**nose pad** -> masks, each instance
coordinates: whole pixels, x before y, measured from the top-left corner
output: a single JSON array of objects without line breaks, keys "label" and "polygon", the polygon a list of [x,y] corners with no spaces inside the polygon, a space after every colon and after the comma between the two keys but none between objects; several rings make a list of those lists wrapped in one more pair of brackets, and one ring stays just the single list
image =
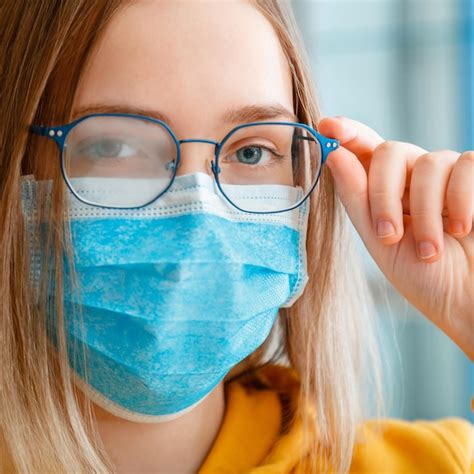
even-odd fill
[{"label": "nose pad", "polygon": [[[181,145],[181,151],[180,162],[176,172],[177,177],[178,176],[200,172],[213,176],[212,165],[213,158],[209,151],[203,149],[202,145],[194,143],[185,143],[185,146]],[[203,144],[208,146],[210,148],[208,144]]]}]

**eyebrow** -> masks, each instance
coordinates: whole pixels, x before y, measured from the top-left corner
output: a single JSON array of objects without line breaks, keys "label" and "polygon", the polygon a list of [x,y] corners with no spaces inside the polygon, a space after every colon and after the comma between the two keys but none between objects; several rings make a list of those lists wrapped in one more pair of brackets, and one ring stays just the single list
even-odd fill
[{"label": "eyebrow", "polygon": [[[279,118],[284,118],[292,122],[298,122],[298,117],[289,109],[278,103],[257,105],[256,104],[228,109],[221,117],[221,121],[225,124],[234,124],[247,123],[257,121],[273,120]],[[162,121],[171,126],[173,121],[165,114],[157,110],[153,109],[122,104],[92,104],[79,107],[73,111],[73,120],[89,114],[108,113],[121,113],[141,115],[147,116]]]}]

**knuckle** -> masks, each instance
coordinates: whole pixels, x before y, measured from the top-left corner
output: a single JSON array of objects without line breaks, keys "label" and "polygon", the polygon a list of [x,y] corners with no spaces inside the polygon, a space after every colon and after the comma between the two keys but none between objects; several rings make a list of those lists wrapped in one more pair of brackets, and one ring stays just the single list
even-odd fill
[{"label": "knuckle", "polygon": [[466,151],[461,154],[458,161],[467,162],[474,166],[474,151],[470,150],[468,151]]},{"label": "knuckle", "polygon": [[434,213],[429,211],[429,210],[422,208],[419,209],[411,209],[410,214],[411,218],[412,218],[420,222],[421,221],[432,222]]},{"label": "knuckle", "polygon": [[420,156],[420,158],[426,155],[429,155],[433,159],[440,163],[445,163],[446,161],[450,162],[454,161],[458,159],[460,155],[460,153],[449,149],[442,149],[440,150],[435,150],[425,153]]},{"label": "knuckle", "polygon": [[374,155],[380,154],[384,154],[405,153],[409,155],[422,154],[425,150],[421,148],[416,145],[406,142],[393,140],[388,140],[379,144],[374,150]]},{"label": "knuckle", "polygon": [[456,201],[463,201],[465,197],[465,194],[462,189],[458,189],[460,188],[456,186],[451,186],[449,185],[446,191],[446,198],[447,200]]},{"label": "knuckle", "polygon": [[402,147],[402,143],[397,141],[392,140],[388,140],[383,142],[377,146],[374,150],[374,154],[376,154],[390,152],[396,151],[401,149]]},{"label": "knuckle", "polygon": [[380,201],[384,201],[384,202],[393,200],[393,195],[388,191],[384,189],[375,189],[370,191],[370,195],[371,199],[375,199],[373,204],[377,205]]},{"label": "knuckle", "polygon": [[429,152],[419,156],[415,162],[415,167],[440,167],[442,164],[440,157],[441,159],[441,152]]}]

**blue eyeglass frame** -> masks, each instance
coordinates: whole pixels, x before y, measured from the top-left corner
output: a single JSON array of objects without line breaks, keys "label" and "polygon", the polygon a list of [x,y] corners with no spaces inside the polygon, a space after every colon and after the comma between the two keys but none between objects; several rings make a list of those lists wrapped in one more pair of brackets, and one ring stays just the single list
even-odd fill
[{"label": "blue eyeglass frame", "polygon": [[[193,142],[208,143],[215,146],[214,157],[211,166],[215,181],[223,197],[234,207],[243,212],[257,214],[273,214],[290,211],[302,205],[315,188],[319,180],[322,168],[330,152],[336,150],[341,143],[337,140],[323,136],[307,124],[296,122],[288,122],[270,121],[252,122],[239,125],[226,134],[220,142],[206,139],[188,139],[178,140],[171,128],[163,121],[139,114],[115,113],[97,113],[83,116],[67,124],[56,126],[48,126],[31,125],[30,131],[53,140],[57,144],[60,154],[60,167],[63,178],[72,194],[81,202],[96,207],[115,209],[139,209],[145,207],[154,202],[169,190],[175,179],[177,170],[180,164],[181,152],[180,144]],[[74,127],[83,121],[93,117],[100,117],[102,116],[112,116],[138,119],[158,124],[164,127],[170,135],[175,143],[177,152],[173,170],[173,174],[167,187],[151,200],[141,206],[125,207],[100,205],[86,200],[79,196],[75,191],[65,171],[64,162],[64,147],[68,135]],[[219,179],[219,153],[226,141],[239,129],[260,125],[285,125],[302,127],[312,134],[319,142],[321,149],[321,164],[316,179],[301,201],[291,207],[275,211],[252,211],[243,209],[236,205],[226,194],[222,188]]]}]

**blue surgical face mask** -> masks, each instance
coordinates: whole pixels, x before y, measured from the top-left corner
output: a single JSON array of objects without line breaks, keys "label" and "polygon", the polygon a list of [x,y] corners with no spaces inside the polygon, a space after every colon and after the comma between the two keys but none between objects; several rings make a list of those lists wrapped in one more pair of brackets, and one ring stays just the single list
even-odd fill
[{"label": "blue surgical face mask", "polygon": [[[307,224],[308,200],[294,210],[276,214],[254,214],[238,211],[219,196],[212,178],[202,173],[177,177],[171,189],[154,203],[140,209],[105,209],[84,204],[68,193],[67,219],[70,226],[75,267],[80,285],[78,289],[65,288],[65,322],[68,339],[86,349],[86,362],[71,349],[68,357],[78,385],[95,403],[115,415],[136,422],[154,422],[165,421],[187,412],[204,399],[222,380],[231,368],[259,347],[267,337],[275,321],[279,308],[291,306],[303,290],[307,280],[305,242]],[[259,205],[276,197],[294,202],[298,189],[281,185],[235,186],[234,193]],[[23,208],[28,219],[34,215],[38,182],[25,178],[23,185]],[[101,178],[82,178],[75,181],[91,199],[102,195]],[[108,192],[136,193],[137,180],[116,179],[116,191],[107,183]],[[78,324],[74,317],[77,307],[82,311],[84,324]]]}]

